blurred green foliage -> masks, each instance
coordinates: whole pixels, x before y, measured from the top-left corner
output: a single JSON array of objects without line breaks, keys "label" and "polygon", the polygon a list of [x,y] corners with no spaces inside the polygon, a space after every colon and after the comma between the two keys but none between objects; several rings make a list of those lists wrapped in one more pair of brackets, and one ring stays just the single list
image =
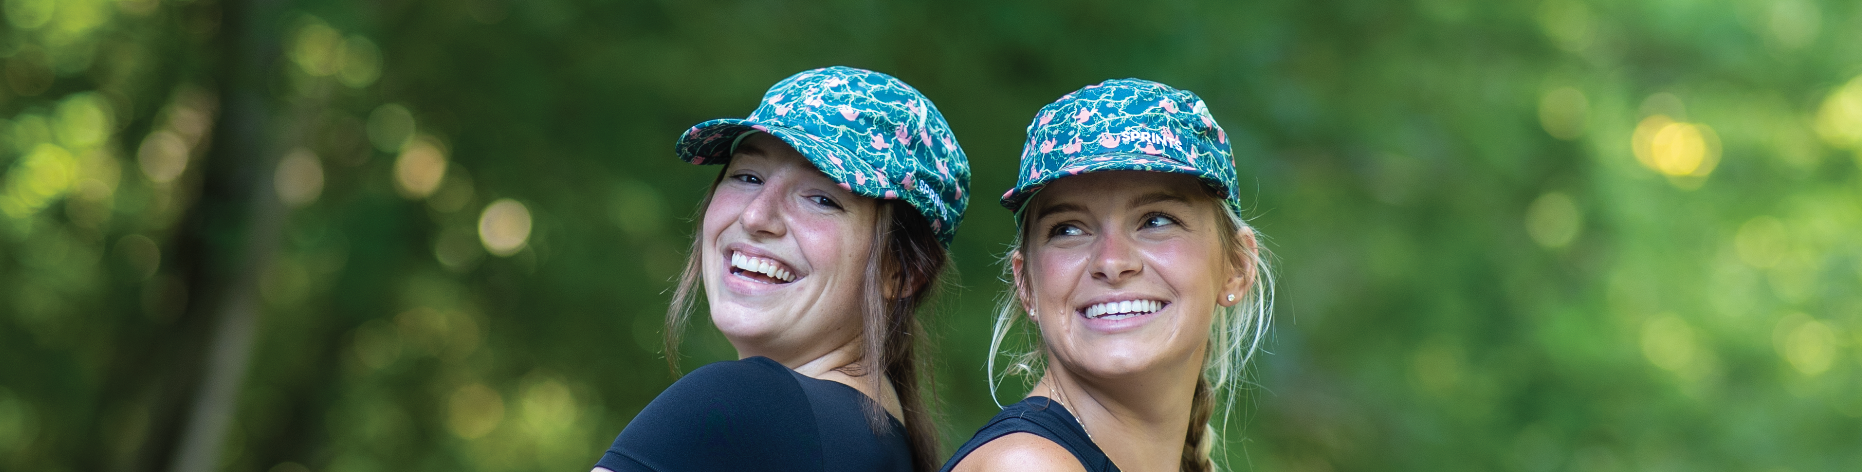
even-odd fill
[{"label": "blurred green foliage", "polygon": [[[184,451],[212,451],[205,467],[236,471],[583,470],[672,378],[658,352],[660,317],[694,223],[687,218],[715,170],[678,163],[670,144],[691,123],[747,113],[766,86],[799,70],[841,63],[895,74],[936,100],[973,160],[977,196],[954,248],[958,279],[933,315],[946,436],[954,446],[994,412],[981,366],[1010,218],[987,197],[1010,186],[1025,125],[1039,105],[1099,79],[1139,76],[1199,92],[1230,133],[1281,283],[1273,347],[1227,430],[1227,462],[1234,470],[1768,470],[1854,470],[1862,461],[1862,240],[1862,4],[1812,0],[1051,2],[855,2],[543,0],[5,0],[0,59],[0,399],[0,470],[164,470],[183,466]],[[686,367],[734,356],[727,343],[701,323],[688,337]],[[200,411],[224,411],[223,423],[199,423]],[[217,446],[187,450],[193,436]]]}]

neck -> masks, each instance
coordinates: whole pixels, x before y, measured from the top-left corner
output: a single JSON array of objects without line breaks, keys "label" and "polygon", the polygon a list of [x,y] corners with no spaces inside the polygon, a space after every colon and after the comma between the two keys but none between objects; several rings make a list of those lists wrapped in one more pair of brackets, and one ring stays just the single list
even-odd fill
[{"label": "neck", "polygon": [[837,382],[853,388],[880,404],[890,414],[903,424],[905,418],[896,392],[881,369],[870,365],[865,359],[861,337],[856,336],[829,350],[818,353],[801,353],[785,355],[769,353],[748,353],[740,348],[738,352],[741,359],[759,354],[768,357],[801,374],[813,378]]},{"label": "neck", "polygon": [[1050,357],[1048,370],[1030,392],[1030,396],[1046,396],[1062,403],[1082,424],[1094,442],[1123,471],[1175,471],[1179,468],[1192,410],[1192,400],[1200,370],[1193,367],[1186,369],[1174,368],[1114,379],[1096,379],[1074,373]]}]

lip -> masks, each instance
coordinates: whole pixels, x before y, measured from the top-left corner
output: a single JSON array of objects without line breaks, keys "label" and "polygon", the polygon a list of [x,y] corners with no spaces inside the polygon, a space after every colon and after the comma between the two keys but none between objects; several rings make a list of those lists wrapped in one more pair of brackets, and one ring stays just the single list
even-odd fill
[{"label": "lip", "polygon": [[[1095,297],[1074,307],[1073,310],[1087,328],[1097,332],[1109,334],[1124,332],[1136,329],[1165,313],[1174,306],[1174,302],[1162,297],[1133,293],[1113,293]],[[1160,302],[1164,304],[1159,310],[1146,314],[1119,319],[1093,318],[1085,316],[1085,310],[1089,307],[1104,303],[1130,300],[1147,300]]]},{"label": "lip", "polygon": [[[775,292],[794,285],[809,275],[796,265],[785,258],[746,243],[739,242],[726,245],[722,248],[721,259],[723,274],[723,285],[732,292],[747,295],[759,295]],[[777,261],[794,274],[794,281],[778,284],[765,283],[735,273],[730,262],[733,253]]]}]

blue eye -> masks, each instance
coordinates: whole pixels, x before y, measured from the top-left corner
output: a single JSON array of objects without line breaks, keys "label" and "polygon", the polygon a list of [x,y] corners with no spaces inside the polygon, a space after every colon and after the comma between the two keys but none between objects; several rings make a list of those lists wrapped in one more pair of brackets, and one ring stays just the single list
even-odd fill
[{"label": "blue eye", "polygon": [[1048,236],[1051,238],[1065,236],[1077,236],[1084,235],[1084,230],[1070,223],[1060,223],[1051,228],[1048,232]]},{"label": "blue eye", "polygon": [[1173,218],[1163,214],[1152,214],[1147,216],[1141,228],[1152,228],[1178,224],[1179,222]]}]

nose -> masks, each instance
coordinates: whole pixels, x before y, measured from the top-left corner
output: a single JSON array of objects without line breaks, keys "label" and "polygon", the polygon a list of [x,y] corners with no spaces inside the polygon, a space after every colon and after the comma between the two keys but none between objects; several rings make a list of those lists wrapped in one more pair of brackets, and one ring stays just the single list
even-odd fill
[{"label": "nose", "polygon": [[768,182],[759,189],[755,197],[748,202],[739,217],[739,222],[744,230],[754,238],[781,237],[786,233],[786,226],[783,221],[782,197],[785,193],[780,186],[770,185],[775,182]]},{"label": "nose", "polygon": [[1131,240],[1126,234],[1114,231],[1107,234],[1097,242],[1096,252],[1090,267],[1092,277],[1112,285],[1118,285],[1142,272],[1142,266]]}]

